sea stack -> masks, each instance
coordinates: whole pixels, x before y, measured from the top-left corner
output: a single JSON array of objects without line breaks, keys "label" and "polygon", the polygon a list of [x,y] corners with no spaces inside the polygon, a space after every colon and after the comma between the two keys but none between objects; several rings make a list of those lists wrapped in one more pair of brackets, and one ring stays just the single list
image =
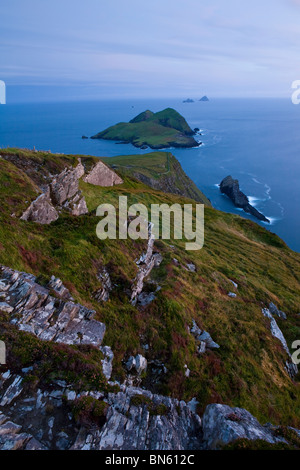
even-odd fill
[{"label": "sea stack", "polygon": [[248,198],[240,189],[238,180],[234,179],[230,175],[224,178],[220,184],[220,189],[221,193],[225,194],[231,199],[233,203],[236,207],[241,208],[247,213],[249,213],[258,219],[262,221],[270,223],[269,219],[268,219],[261,213],[250,204]]}]

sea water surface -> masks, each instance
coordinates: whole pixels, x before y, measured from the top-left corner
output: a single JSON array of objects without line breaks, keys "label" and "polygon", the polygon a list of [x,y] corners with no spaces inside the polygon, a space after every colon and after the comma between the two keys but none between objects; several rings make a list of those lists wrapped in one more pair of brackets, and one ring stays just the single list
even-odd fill
[{"label": "sea water surface", "polygon": [[[9,104],[0,106],[0,147],[12,147],[33,148],[60,153],[87,154],[98,156],[111,156],[141,153],[146,153],[152,150],[138,150],[130,144],[117,144],[111,141],[82,139],[82,135],[90,136],[120,121],[128,121],[144,110],[149,109],[155,112],[172,106],[185,117],[191,127],[201,129],[202,136],[196,136],[204,143],[200,147],[189,149],[172,149],[173,153],[180,162],[185,171],[209,198],[215,208],[238,214],[253,220],[279,235],[293,249],[300,252],[300,126],[300,106],[293,105],[289,99],[213,99],[208,102],[183,103],[179,99],[144,100],[118,100],[112,101]],[[271,220],[271,225],[260,222],[236,208],[226,196],[220,194],[218,185],[229,173],[240,182],[241,190],[249,196],[251,203]]]}]

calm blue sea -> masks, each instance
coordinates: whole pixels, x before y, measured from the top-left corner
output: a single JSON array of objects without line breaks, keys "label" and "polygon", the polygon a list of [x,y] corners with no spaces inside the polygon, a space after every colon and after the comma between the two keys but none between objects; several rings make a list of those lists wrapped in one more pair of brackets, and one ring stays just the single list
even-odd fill
[{"label": "calm blue sea", "polygon": [[300,106],[293,105],[290,100],[270,99],[266,100],[216,99],[209,102],[197,102],[185,105],[179,100],[145,100],[21,104],[8,104],[0,107],[0,147],[14,147],[33,148],[63,153],[80,154],[89,154],[97,156],[112,156],[125,154],[144,153],[130,145],[98,140],[81,140],[83,134],[90,136],[117,122],[129,120],[147,108],[155,112],[167,107],[173,107],[185,117],[192,128],[199,127],[202,131],[202,146],[194,149],[176,149],[172,150],[186,172],[211,200],[214,208],[252,218],[234,207],[226,197],[221,195],[217,186],[224,177],[230,174],[235,178],[239,179],[241,188],[251,199],[252,203],[272,221],[271,225],[261,224],[281,236],[292,249],[300,252],[300,130]]}]

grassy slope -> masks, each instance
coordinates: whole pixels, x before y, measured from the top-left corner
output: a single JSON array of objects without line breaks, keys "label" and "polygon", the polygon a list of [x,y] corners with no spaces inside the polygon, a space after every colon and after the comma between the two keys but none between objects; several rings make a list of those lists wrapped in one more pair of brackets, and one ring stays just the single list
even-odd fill
[{"label": "grassy slope", "polygon": [[[168,370],[161,384],[156,387],[158,391],[187,399],[197,396],[201,412],[208,402],[220,402],[245,407],[263,422],[270,422],[300,426],[300,403],[299,384],[291,382],[282,365],[286,359],[279,342],[270,335],[267,321],[261,314],[261,306],[272,300],[289,315],[287,321],[277,320],[289,343],[300,337],[300,257],[300,255],[291,251],[280,239],[253,222],[231,214],[222,213],[211,208],[205,208],[205,247],[199,252],[185,252],[184,241],[156,241],[156,246],[163,255],[162,265],[151,273],[162,287],[155,301],[146,309],[140,310],[130,305],[126,292],[137,271],[134,261],[145,247],[145,241],[101,241],[96,237],[95,230],[98,221],[93,212],[99,203],[106,202],[117,203],[118,195],[128,195],[129,203],[142,202],[148,205],[155,202],[180,203],[191,201],[175,195],[162,193],[127,177],[123,185],[107,188],[97,187],[81,182],[91,215],[77,217],[65,215],[47,227],[19,220],[9,214],[21,214],[28,201],[35,197],[36,185],[16,166],[1,159],[0,164],[0,263],[35,274],[58,275],[71,291],[76,300],[96,309],[98,318],[106,323],[107,329],[105,344],[111,345],[115,353],[114,370],[115,377],[124,378],[122,363],[123,356],[138,352],[145,354],[142,344],[150,344],[148,359],[158,359],[164,362]],[[195,353],[196,345],[187,328],[193,318],[220,344],[221,348],[200,357]],[[106,264],[115,286],[109,301],[100,305],[93,300],[92,293],[101,286],[96,277],[97,268],[102,264]],[[48,165],[60,167],[66,162],[75,163],[74,157],[22,153],[18,159],[43,159],[44,168]],[[231,299],[226,295],[232,288],[229,278],[239,283],[238,299]],[[188,261],[197,265],[197,273],[192,273],[183,268]],[[189,379],[184,376],[184,364],[192,371]],[[146,284],[145,288],[150,290],[152,285]],[[146,376],[145,385],[150,385]]]},{"label": "grassy slope", "polygon": [[188,125],[183,117],[173,109],[169,108],[158,113],[152,114],[143,113],[128,123],[121,122],[95,135],[91,138],[97,138],[129,142],[138,147],[146,145],[154,149],[166,148],[174,145],[184,147],[192,147],[196,145],[195,141],[191,136],[193,132]]},{"label": "grassy slope", "polygon": [[164,191],[179,193],[186,196],[194,199],[211,207],[211,203],[207,198],[187,176],[183,171],[180,164],[172,154],[168,152],[154,152],[142,155],[134,155],[100,158],[103,162],[119,171],[123,175],[133,176],[142,181],[155,188]]}]

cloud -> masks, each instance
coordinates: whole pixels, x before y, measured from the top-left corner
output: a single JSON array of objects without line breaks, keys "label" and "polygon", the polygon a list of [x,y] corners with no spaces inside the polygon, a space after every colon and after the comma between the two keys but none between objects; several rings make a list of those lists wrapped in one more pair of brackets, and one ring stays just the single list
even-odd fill
[{"label": "cloud", "polygon": [[233,95],[243,87],[256,94],[258,87],[261,92],[279,94],[285,93],[286,85],[292,74],[298,79],[298,53],[300,42],[299,19],[291,5],[300,6],[300,0],[254,0],[249,4],[232,0],[214,0],[208,3],[201,0],[188,0],[184,3],[178,0],[154,0],[150,3],[137,0],[112,0],[108,2],[71,0],[44,2],[37,0],[12,0],[5,5],[1,14],[0,46],[2,78],[11,83],[53,83],[74,83],[90,85],[96,82],[107,88],[111,84],[120,88],[125,87],[149,90],[180,94],[183,90],[206,86],[212,91],[219,91],[221,81],[224,94]]}]

